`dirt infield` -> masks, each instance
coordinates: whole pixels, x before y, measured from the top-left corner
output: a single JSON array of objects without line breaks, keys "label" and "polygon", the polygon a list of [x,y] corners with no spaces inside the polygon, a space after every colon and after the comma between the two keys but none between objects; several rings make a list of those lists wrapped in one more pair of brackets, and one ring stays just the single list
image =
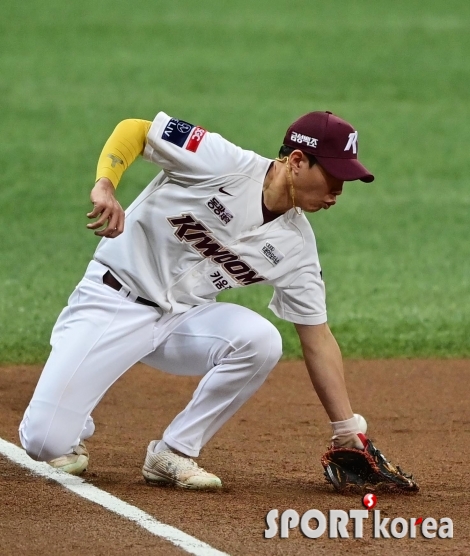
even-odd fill
[{"label": "dirt infield", "polygon": [[[307,539],[296,529],[288,539],[264,539],[265,517],[270,509],[295,509],[300,515],[307,510],[362,509],[361,497],[338,495],[325,483],[319,461],[330,436],[328,421],[311,387],[303,362],[280,362],[259,392],[241,409],[204,450],[199,463],[222,478],[225,489],[219,493],[201,493],[146,486],[139,472],[148,441],[159,437],[170,420],[187,403],[198,380],[171,376],[138,364],[112,387],[94,413],[96,434],[87,444],[92,456],[85,480],[228,554],[271,556],[275,555],[340,554],[439,554],[470,555],[470,480],[468,470],[470,455],[470,405],[469,400],[470,360],[389,360],[381,361],[345,361],[347,379],[354,410],[367,416],[370,436],[387,457],[408,472],[413,472],[422,489],[417,495],[380,495],[378,503],[382,518],[451,517],[454,525],[453,539],[425,539],[418,533],[416,539],[372,539],[371,519],[365,522],[363,539],[328,539],[326,534],[318,539]],[[50,481],[36,477],[0,456],[0,553],[46,555],[82,552],[89,554],[184,554],[181,550],[100,507],[83,500]],[[17,428],[41,370],[29,367],[4,368],[0,368],[0,437],[18,445]]]}]

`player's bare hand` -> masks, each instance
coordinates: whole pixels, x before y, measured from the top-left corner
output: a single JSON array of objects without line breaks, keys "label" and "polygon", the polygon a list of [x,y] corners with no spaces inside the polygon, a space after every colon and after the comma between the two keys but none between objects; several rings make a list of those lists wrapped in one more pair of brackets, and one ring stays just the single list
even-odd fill
[{"label": "player's bare hand", "polygon": [[87,225],[87,229],[95,230],[95,235],[110,238],[114,238],[118,236],[123,232],[124,228],[125,213],[121,206],[115,197],[115,189],[111,181],[105,177],[97,181],[90,194],[90,199],[94,206],[93,210],[86,215],[90,219],[96,218],[96,221]]}]

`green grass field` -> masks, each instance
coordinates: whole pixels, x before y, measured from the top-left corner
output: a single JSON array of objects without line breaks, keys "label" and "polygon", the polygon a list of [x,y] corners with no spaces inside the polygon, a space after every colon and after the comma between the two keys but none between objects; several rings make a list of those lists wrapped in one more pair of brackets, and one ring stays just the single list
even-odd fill
[{"label": "green grass field", "polygon": [[[159,109],[219,132],[237,144],[273,158],[289,123],[304,112],[329,109],[354,123],[360,131],[361,160],[377,174],[375,184],[348,183],[338,205],[330,212],[312,215],[328,294],[329,323],[347,357],[454,357],[470,355],[470,187],[470,102],[470,5],[469,1],[369,0],[354,3],[337,0],[232,2],[217,0],[162,2],[157,0],[78,2],[32,0],[4,5],[0,22],[0,153],[1,177],[0,362],[43,362],[47,356],[49,335],[54,321],[92,256],[97,240],[85,227],[97,158],[104,142],[118,121],[128,117],[152,119]],[[284,335],[285,357],[299,356],[299,348],[291,326],[274,318],[266,308],[271,293],[267,287],[252,288],[225,293],[223,298],[250,306],[277,324]],[[119,200],[126,206],[155,173],[155,168],[140,160],[129,169],[118,189]]]}]

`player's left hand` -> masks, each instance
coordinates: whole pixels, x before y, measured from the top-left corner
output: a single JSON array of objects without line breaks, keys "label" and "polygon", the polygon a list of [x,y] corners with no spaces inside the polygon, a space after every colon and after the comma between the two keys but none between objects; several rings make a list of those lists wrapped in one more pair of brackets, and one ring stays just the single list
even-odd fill
[{"label": "player's left hand", "polygon": [[95,208],[90,212],[86,214],[89,219],[97,218],[96,221],[87,225],[87,229],[95,230],[95,235],[110,238],[114,238],[118,236],[123,232],[124,228],[125,213],[121,206],[115,197],[115,189],[111,181],[105,177],[97,181],[90,194],[90,198]]},{"label": "player's left hand", "polygon": [[332,447],[322,456],[321,461],[324,468],[324,474],[327,481],[333,485],[338,492],[372,491],[419,492],[419,487],[412,475],[405,474],[399,467],[391,464],[368,438],[365,450],[352,448]]}]

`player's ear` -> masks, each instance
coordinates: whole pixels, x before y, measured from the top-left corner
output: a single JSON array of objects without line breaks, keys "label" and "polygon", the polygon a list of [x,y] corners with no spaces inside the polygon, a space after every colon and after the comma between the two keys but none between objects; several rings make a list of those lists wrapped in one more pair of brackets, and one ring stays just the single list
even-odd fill
[{"label": "player's ear", "polygon": [[302,151],[299,149],[295,149],[290,153],[289,157],[289,161],[291,166],[294,171],[298,171],[302,162],[303,159],[306,158]]}]

